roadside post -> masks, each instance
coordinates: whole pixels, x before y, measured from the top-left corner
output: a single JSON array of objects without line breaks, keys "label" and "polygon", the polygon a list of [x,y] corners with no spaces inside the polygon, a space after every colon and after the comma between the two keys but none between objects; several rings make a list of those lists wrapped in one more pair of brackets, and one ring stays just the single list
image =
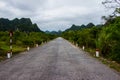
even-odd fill
[{"label": "roadside post", "polygon": [[84,51],[85,47],[85,46],[83,46],[82,48]]},{"label": "roadside post", "polygon": [[37,47],[40,45],[36,44],[36,48]]},{"label": "roadside post", "polygon": [[27,48],[27,51],[31,50],[30,49],[29,45]]},{"label": "roadside post", "polygon": [[13,43],[12,39],[13,35],[13,31],[12,30],[9,32],[10,40],[10,50],[8,54],[7,52],[8,57],[10,58],[12,55],[12,41]]},{"label": "roadside post", "polygon": [[9,50],[7,53],[7,58],[11,58],[11,54]]},{"label": "roadside post", "polygon": [[99,49],[96,49],[96,57],[99,57]]},{"label": "roadside post", "polygon": [[78,46],[78,44],[76,43],[77,48]]}]

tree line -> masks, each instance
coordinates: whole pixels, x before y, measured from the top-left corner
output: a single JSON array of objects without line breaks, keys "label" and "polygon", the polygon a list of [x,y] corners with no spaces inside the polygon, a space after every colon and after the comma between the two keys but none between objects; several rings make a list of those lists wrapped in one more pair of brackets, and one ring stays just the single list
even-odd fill
[{"label": "tree line", "polygon": [[51,34],[47,34],[39,29],[37,25],[38,24],[33,24],[31,20],[29,19],[31,18],[22,18],[20,19],[16,18],[12,20],[7,19],[3,18],[0,18],[0,60],[6,58],[6,55],[7,53],[10,49],[10,36],[9,34],[12,30],[13,33],[12,40],[13,51],[13,55],[19,52],[26,50],[26,47],[33,47],[37,44],[40,45],[49,41],[50,40],[51,40],[57,37],[56,35]]}]

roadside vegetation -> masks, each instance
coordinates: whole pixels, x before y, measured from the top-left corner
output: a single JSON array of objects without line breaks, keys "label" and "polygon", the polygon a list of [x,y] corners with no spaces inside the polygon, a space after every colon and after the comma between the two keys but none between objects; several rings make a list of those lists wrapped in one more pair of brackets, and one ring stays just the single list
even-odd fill
[{"label": "roadside vegetation", "polygon": [[[92,56],[95,56],[96,49],[100,51],[100,56],[99,60],[100,60],[105,64],[106,64],[112,68],[113,68],[120,72],[120,1],[118,0],[105,0],[101,3],[107,8],[110,9],[114,9],[114,11],[111,15],[107,16],[102,16],[102,19],[104,19],[105,23],[101,25],[95,25],[92,23],[87,24],[89,25],[84,25],[84,24],[80,26],[76,25],[71,25],[73,26],[69,29],[68,29],[62,33],[62,37],[68,40],[74,44],[76,45],[76,43],[79,47],[83,48],[81,47],[85,46],[85,50],[91,53]],[[116,5],[113,5],[114,4]]]},{"label": "roadside vegetation", "polygon": [[29,18],[25,18],[17,19],[17,18],[13,20],[10,20],[2,18],[0,20],[0,61],[6,59],[7,57],[7,52],[10,51],[10,38],[9,31],[13,31],[12,41],[13,51],[13,55],[18,54],[20,52],[27,50],[26,48],[29,46],[30,47],[34,47],[36,44],[41,45],[43,43],[48,42],[48,41],[53,39],[57,37],[55,35],[47,34],[40,30],[36,24],[32,24],[31,20]]},{"label": "roadside vegetation", "polygon": [[[101,58],[101,60],[105,62],[106,61],[112,62],[112,61],[116,62],[120,64],[120,17],[118,16],[113,18],[112,18],[105,23],[104,25],[98,26],[83,27],[78,29],[79,30],[68,30],[62,33],[62,37],[68,40],[74,44],[76,45],[76,44],[80,47],[85,46],[85,50],[89,52],[94,56],[95,54],[96,49],[99,49],[100,53],[100,56],[108,60],[105,60]],[[120,71],[120,65],[118,66],[117,67],[118,71]],[[77,27],[82,27],[80,26],[79,26]],[[112,66],[114,69],[113,65]]]}]

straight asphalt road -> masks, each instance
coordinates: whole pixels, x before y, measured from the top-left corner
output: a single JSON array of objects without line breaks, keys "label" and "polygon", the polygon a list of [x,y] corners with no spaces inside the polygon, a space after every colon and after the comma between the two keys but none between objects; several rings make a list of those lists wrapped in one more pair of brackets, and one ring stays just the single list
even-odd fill
[{"label": "straight asphalt road", "polygon": [[73,45],[67,41],[60,37],[56,39],[47,43],[42,46],[29,50],[31,51],[25,52],[24,52],[10,59],[4,61],[0,63],[0,80],[120,80],[120,75],[115,71],[111,69],[97,60],[91,57],[83,51]]}]

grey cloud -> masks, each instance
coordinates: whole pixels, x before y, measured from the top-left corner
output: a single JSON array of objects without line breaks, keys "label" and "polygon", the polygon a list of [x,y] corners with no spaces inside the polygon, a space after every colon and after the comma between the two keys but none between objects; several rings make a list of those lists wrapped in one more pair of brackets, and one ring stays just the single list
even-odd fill
[{"label": "grey cloud", "polygon": [[82,24],[86,24],[90,22],[97,24],[101,23],[101,16],[110,14],[112,12],[110,11],[105,12],[104,6],[101,4],[102,0],[90,0],[92,1],[84,0],[1,0],[0,3],[0,16],[3,17],[12,19],[18,17],[16,18],[26,17],[30,17],[34,23],[37,23],[40,28],[40,29],[45,30],[64,30],[69,27],[73,24],[81,25]]},{"label": "grey cloud", "polygon": [[32,10],[33,11],[40,7],[41,6],[43,6],[46,1],[47,0],[23,0],[25,1],[21,0],[7,0],[5,1],[9,4],[7,5],[10,5],[21,10],[30,10],[31,11]]}]

